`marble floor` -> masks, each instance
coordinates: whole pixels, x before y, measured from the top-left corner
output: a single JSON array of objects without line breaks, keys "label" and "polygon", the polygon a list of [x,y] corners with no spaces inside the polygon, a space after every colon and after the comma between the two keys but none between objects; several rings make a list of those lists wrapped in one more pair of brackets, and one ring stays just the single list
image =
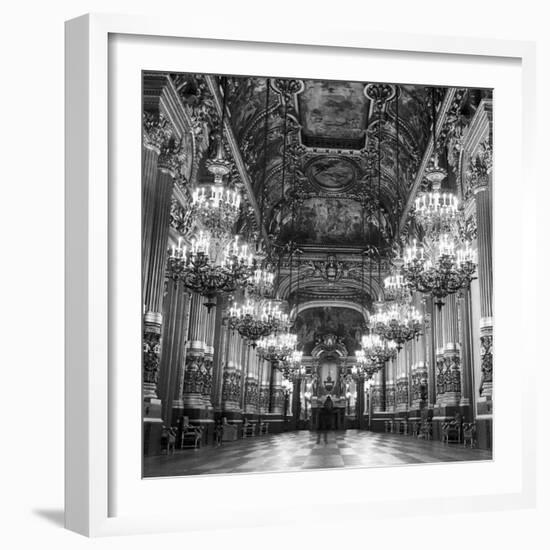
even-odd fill
[{"label": "marble floor", "polygon": [[201,449],[186,449],[169,456],[144,457],[144,477],[151,477],[259,472],[293,471],[322,468],[367,467],[439,462],[488,460],[492,459],[490,451],[466,448],[459,444],[444,444],[438,441],[424,441],[406,435],[377,433],[368,431],[349,430],[340,432],[328,432],[327,443],[317,443],[317,433],[306,431],[290,432],[253,438],[225,443],[219,447],[207,446]]}]

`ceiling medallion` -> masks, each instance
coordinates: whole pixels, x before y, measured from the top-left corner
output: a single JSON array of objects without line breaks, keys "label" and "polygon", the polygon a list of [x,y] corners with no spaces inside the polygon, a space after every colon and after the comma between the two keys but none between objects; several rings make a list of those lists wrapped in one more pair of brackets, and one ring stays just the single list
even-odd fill
[{"label": "ceiling medallion", "polygon": [[308,162],[305,168],[305,173],[310,183],[318,189],[328,192],[345,192],[355,185],[357,180],[357,170],[355,164],[346,158],[334,155],[330,156],[315,157]]}]

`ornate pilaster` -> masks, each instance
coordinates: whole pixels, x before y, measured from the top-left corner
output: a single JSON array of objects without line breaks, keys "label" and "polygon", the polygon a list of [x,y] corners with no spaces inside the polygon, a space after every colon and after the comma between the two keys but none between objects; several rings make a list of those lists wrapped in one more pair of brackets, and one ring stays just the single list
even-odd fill
[{"label": "ornate pilaster", "polygon": [[395,384],[395,405],[396,411],[407,411],[409,403],[409,385],[408,378],[407,374],[404,373],[399,375],[396,379]]},{"label": "ornate pilaster", "polygon": [[185,366],[184,385],[184,391],[183,398],[185,415],[192,417],[197,417],[197,410],[205,408],[204,393],[205,389],[211,382],[211,370],[205,357],[205,343],[204,339],[205,333],[206,309],[203,305],[203,297],[193,292],[191,300],[191,306],[189,325],[189,333]]},{"label": "ornate pilaster", "polygon": [[490,403],[482,403],[492,401],[492,376],[493,366],[492,362],[493,292],[492,253],[492,202],[491,189],[492,167],[492,149],[491,140],[487,138],[472,157],[469,171],[471,188],[475,197],[478,253],[478,270],[481,318],[480,326],[482,376],[479,390],[482,412],[492,412],[492,407]]},{"label": "ornate pilaster", "polygon": [[241,388],[241,378],[240,363],[237,362],[237,354],[240,338],[234,331],[228,331],[227,359],[223,374],[222,389],[222,409],[223,413],[233,415],[241,412],[240,402]]}]

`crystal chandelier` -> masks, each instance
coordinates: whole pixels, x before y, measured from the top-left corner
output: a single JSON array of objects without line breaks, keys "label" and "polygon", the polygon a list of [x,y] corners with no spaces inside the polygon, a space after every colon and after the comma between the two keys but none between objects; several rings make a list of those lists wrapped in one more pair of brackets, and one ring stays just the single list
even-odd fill
[{"label": "crystal chandelier", "polygon": [[303,352],[299,350],[294,350],[290,356],[289,361],[288,359],[282,363],[283,366],[282,371],[284,379],[291,380],[301,379],[302,377],[306,375],[307,371],[306,367],[302,363]]},{"label": "crystal chandelier", "polygon": [[437,155],[434,160],[434,165],[427,170],[426,178],[431,184],[431,191],[422,192],[418,194],[415,200],[415,207],[413,213],[414,217],[422,227],[427,235],[437,235],[442,232],[451,230],[456,224],[458,220],[458,199],[454,193],[441,191],[441,182],[446,176],[446,172],[438,166]]},{"label": "crystal chandelier", "polygon": [[265,298],[271,296],[273,292],[275,274],[260,262],[255,262],[255,264],[250,277],[247,282],[247,288],[250,294],[261,298]]},{"label": "crystal chandelier", "polygon": [[239,214],[241,199],[240,195],[237,191],[228,189],[221,182],[210,185],[198,186],[192,193],[192,198],[191,214],[195,219],[200,220],[201,225],[214,237],[219,238],[230,234]]},{"label": "crystal chandelier", "polygon": [[255,348],[258,340],[271,334],[284,329],[288,326],[288,315],[280,310],[278,304],[274,304],[271,300],[260,299],[253,297],[249,297],[244,305],[238,306],[236,302],[230,309],[229,314],[229,325],[232,330],[237,330],[240,335],[248,340],[251,345]]},{"label": "crystal chandelier", "polygon": [[387,361],[395,358],[397,351],[397,345],[395,341],[391,340],[386,340],[382,338],[377,334],[369,334],[363,336],[361,342],[362,349],[361,351],[367,359],[380,366],[381,366]]},{"label": "crystal chandelier", "polygon": [[404,343],[420,335],[422,327],[422,317],[418,310],[412,306],[407,302],[396,302],[385,304],[379,304],[377,312],[370,316],[369,323],[369,327],[373,333],[378,335],[385,340],[390,340],[396,343],[398,352],[401,349]]},{"label": "crystal chandelier", "polygon": [[237,235],[232,242],[226,245],[218,239],[212,239],[209,233],[201,230],[196,236],[192,238],[190,248],[182,245],[181,237],[176,248],[174,245],[169,253],[167,270],[168,276],[177,282],[181,280],[185,287],[209,299],[203,304],[210,310],[215,304],[215,297],[221,293],[230,293],[246,283],[250,276],[253,264],[253,256],[249,253],[247,244],[240,244]]},{"label": "crystal chandelier", "polygon": [[298,335],[287,332],[285,332],[261,338],[257,343],[257,347],[259,356],[268,361],[277,363],[285,361],[291,356],[295,350]]},{"label": "crystal chandelier", "polygon": [[399,273],[395,273],[388,276],[384,279],[384,296],[386,300],[393,301],[403,301],[408,299],[410,295],[410,291],[407,283],[405,280],[404,276]]},{"label": "crystal chandelier", "polygon": [[363,349],[355,351],[356,360],[356,364],[351,368],[352,376],[360,376],[362,375],[369,379],[380,370],[381,364],[375,362],[369,359],[366,355]]},{"label": "crystal chandelier", "polygon": [[432,246],[429,252],[425,254],[423,245],[417,246],[416,240],[406,249],[402,271],[406,279],[412,287],[420,292],[430,294],[435,298],[437,307],[444,305],[442,299],[448,295],[455,293],[459,290],[468,286],[473,278],[477,263],[476,254],[468,241],[457,244],[456,239],[448,233],[444,233],[439,237],[439,241]]}]

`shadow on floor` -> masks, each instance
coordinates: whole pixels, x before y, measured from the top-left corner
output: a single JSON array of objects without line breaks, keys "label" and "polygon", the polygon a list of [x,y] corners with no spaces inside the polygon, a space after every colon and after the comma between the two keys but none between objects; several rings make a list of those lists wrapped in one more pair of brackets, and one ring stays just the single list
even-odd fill
[{"label": "shadow on floor", "polygon": [[36,509],[32,512],[37,516],[59,527],[64,527],[64,510],[60,509]]}]

